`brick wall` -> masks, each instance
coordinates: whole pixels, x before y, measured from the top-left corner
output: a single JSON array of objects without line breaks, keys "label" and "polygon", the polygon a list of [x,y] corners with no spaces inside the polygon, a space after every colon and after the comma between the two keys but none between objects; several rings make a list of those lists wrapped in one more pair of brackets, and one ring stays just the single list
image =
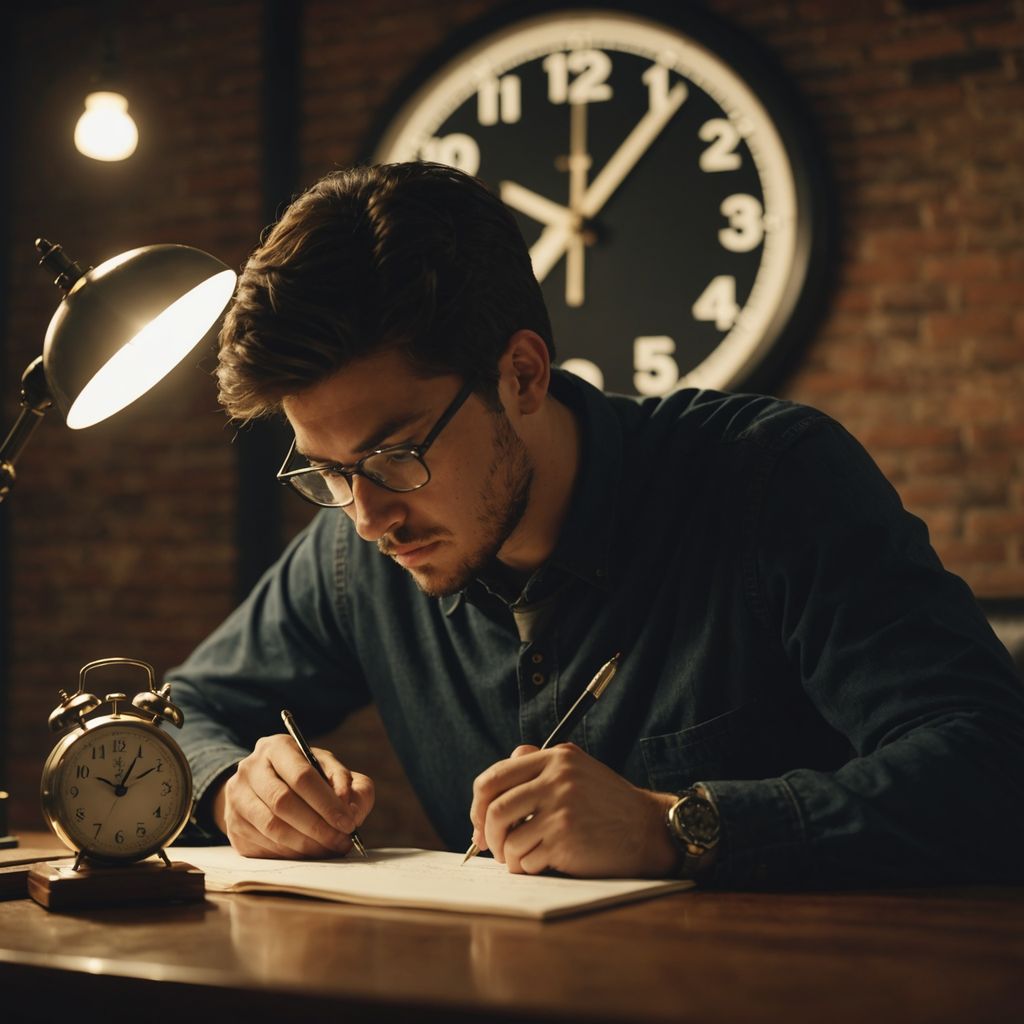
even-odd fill
[{"label": "brick wall", "polygon": [[[780,393],[818,406],[840,418],[870,449],[912,510],[926,518],[941,556],[984,597],[1024,597],[1024,7],[1019,1],[954,3],[919,0],[714,0],[709,5],[771,50],[811,102],[836,171],[843,223],[842,261],[829,311]],[[44,723],[60,686],[73,686],[84,661],[117,653],[147,658],[162,671],[179,660],[230,609],[235,563],[233,532],[235,482],[230,432],[216,408],[207,355],[191,359],[134,410],[84,433],[70,433],[53,413],[30,444],[10,505],[12,606],[6,666],[11,684],[7,782],[17,825],[38,825],[38,769],[51,742]],[[18,42],[14,194],[10,197],[9,298],[2,401],[5,422],[14,421],[17,376],[38,350],[58,295],[32,261],[32,238],[46,233],[88,263],[146,242],[179,241],[199,245],[237,267],[260,231],[259,161],[260,3],[180,0],[175,5],[122,5],[121,50],[126,86],[143,135],[139,152],[123,165],[101,166],[76,155],[69,140],[100,44],[87,5],[39,3],[24,7]],[[414,65],[450,32],[493,6],[485,0],[307,0],[303,67],[302,184],[358,156],[379,108]],[[366,831],[369,842],[432,841],[393,760],[379,761],[380,723],[367,711],[331,739],[353,767],[370,766],[380,782],[379,811]],[[298,500],[285,503],[289,534],[309,518]]]}]

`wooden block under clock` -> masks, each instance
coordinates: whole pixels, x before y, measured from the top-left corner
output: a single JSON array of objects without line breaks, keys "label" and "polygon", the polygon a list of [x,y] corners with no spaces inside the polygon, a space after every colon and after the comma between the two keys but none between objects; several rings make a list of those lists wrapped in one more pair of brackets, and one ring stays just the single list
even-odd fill
[{"label": "wooden block under clock", "polygon": [[205,897],[205,876],[201,870],[182,862],[173,862],[169,867],[159,860],[149,860],[129,865],[108,867],[83,863],[76,872],[72,869],[73,859],[38,863],[32,866],[28,876],[28,894],[37,902],[48,909],[57,911],[109,906],[198,901]]}]

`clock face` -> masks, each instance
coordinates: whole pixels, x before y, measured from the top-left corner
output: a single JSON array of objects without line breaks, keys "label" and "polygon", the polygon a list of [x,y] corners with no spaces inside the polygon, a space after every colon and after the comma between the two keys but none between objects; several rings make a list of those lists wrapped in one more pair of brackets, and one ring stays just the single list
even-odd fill
[{"label": "clock face", "polygon": [[817,224],[810,159],[793,129],[792,110],[766,106],[771,89],[749,83],[741,69],[710,45],[676,28],[622,11],[555,11],[505,26],[465,47],[416,89],[383,131],[372,159],[382,162],[424,159],[453,165],[486,181],[517,215],[550,311],[561,366],[608,390],[658,396],[681,386],[734,387],[758,368],[792,325],[795,311],[812,289],[810,252]]},{"label": "clock face", "polygon": [[103,860],[131,861],[147,857],[173,840],[181,830],[191,810],[191,780],[187,764],[178,746],[153,726],[119,718],[88,725],[84,734],[74,734],[56,747],[44,771],[43,803],[61,839],[89,856]]}]

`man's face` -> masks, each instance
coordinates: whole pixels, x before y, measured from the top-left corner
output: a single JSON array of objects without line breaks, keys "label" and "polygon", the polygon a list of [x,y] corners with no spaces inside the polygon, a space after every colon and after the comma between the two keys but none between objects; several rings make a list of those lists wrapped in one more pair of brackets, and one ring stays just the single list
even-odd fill
[{"label": "man's face", "polygon": [[[376,542],[380,551],[407,569],[422,590],[434,597],[459,591],[491,562],[519,524],[527,503],[533,471],[527,449],[504,412],[490,411],[477,396],[472,394],[434,441],[425,457],[432,479],[420,491],[392,493],[361,476],[351,478],[355,502],[345,508],[362,539]],[[364,358],[317,385],[284,401],[284,411],[295,433],[297,450],[311,460],[351,465],[372,450],[397,444],[422,442],[464,382],[453,376],[417,378],[399,353],[387,351]]]}]

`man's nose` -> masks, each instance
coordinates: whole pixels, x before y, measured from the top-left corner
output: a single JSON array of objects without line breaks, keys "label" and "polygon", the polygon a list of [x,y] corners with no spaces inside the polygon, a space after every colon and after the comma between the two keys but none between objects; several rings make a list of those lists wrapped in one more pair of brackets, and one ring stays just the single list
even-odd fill
[{"label": "man's nose", "polygon": [[374,542],[390,531],[403,524],[406,516],[405,506],[400,494],[386,490],[360,475],[354,475],[351,482],[354,502],[346,509],[352,517],[358,534],[362,539]]}]

